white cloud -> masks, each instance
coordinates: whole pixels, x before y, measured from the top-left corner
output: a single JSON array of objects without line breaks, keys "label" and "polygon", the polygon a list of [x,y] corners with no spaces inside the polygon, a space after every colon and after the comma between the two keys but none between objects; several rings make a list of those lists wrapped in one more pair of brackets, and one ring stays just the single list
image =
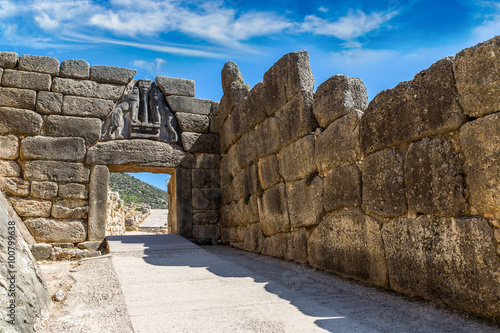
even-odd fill
[{"label": "white cloud", "polygon": [[153,61],[149,62],[150,61],[140,60],[135,60],[131,62],[131,66],[138,68],[144,69],[151,73],[157,73],[161,71],[163,66],[166,62],[167,61],[161,58],[157,58]]},{"label": "white cloud", "polygon": [[483,16],[484,21],[478,26],[473,29],[472,33],[473,43],[481,42],[489,39],[495,36],[500,34],[500,2],[485,1],[481,1],[480,4],[481,6],[490,9],[491,13]]},{"label": "white cloud", "polygon": [[7,17],[11,15],[16,12],[17,8],[17,6],[11,2],[6,0],[0,0],[0,18]]},{"label": "white cloud", "polygon": [[329,9],[323,6],[322,6],[318,8],[319,11],[325,13],[326,13],[330,10]]}]

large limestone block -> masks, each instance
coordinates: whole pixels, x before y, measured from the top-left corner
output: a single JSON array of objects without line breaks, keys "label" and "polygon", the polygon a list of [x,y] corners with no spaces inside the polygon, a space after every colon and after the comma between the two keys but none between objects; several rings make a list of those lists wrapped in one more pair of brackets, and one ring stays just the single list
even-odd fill
[{"label": "large limestone block", "polygon": [[260,222],[259,215],[258,201],[256,195],[252,195],[248,200],[242,199],[235,203],[223,206],[221,210],[221,222],[223,226],[233,227],[238,226],[247,226],[256,223]]},{"label": "large limestone block", "polygon": [[32,111],[28,110],[4,107],[0,107],[0,134],[34,135],[39,134],[41,130],[43,119],[40,115]]},{"label": "large limestone block", "polygon": [[368,106],[368,99],[365,84],[358,78],[353,78],[343,75],[334,75],[327,80],[318,87],[314,96],[313,112],[319,124],[322,128],[326,128],[333,121],[348,114],[354,110],[364,111]]},{"label": "large limestone block", "polygon": [[335,211],[347,208],[353,208],[361,206],[361,174],[358,168],[354,165],[347,165],[332,170],[326,174],[324,182],[324,207],[326,211]]},{"label": "large limestone block", "polygon": [[259,180],[258,175],[258,168],[257,164],[253,164],[253,165],[243,170],[236,175],[233,180],[231,185],[233,190],[232,193],[232,201],[236,201],[247,196],[258,193],[261,189]]},{"label": "large limestone block", "polygon": [[33,180],[46,181],[78,182],[87,183],[89,182],[90,171],[88,166],[81,163],[77,163],[58,161],[51,161],[35,160],[26,162],[24,169],[24,173],[25,179]]},{"label": "large limestone block", "polygon": [[60,68],[60,77],[63,78],[89,79],[90,71],[90,66],[88,62],[84,60],[80,59],[69,59],[62,62]]},{"label": "large limestone block", "polygon": [[0,159],[15,159],[19,157],[19,141],[17,137],[13,135],[8,135],[4,136],[0,136]]},{"label": "large limestone block", "polygon": [[265,237],[262,231],[260,224],[256,223],[249,226],[244,238],[243,245],[243,249],[247,251],[260,253],[264,244]]},{"label": "large limestone block", "polygon": [[322,172],[348,164],[355,163],[361,156],[360,138],[359,133],[362,113],[356,110],[347,115],[331,123],[316,139],[316,151],[315,149],[316,164],[318,171]]},{"label": "large limestone block", "polygon": [[185,152],[177,146],[166,143],[140,139],[124,141],[126,140],[101,142],[88,149],[87,160],[87,164],[120,165],[126,165],[146,167],[157,167],[170,168],[181,167],[192,168],[195,164],[195,160],[194,156]]},{"label": "large limestone block", "polygon": [[52,201],[40,200],[29,199],[17,197],[10,197],[9,201],[19,216],[26,217],[46,217],[50,216],[50,212],[52,205]]},{"label": "large limestone block", "polygon": [[463,50],[456,55],[454,62],[454,73],[461,104],[466,114],[475,117],[479,117],[500,111],[500,35],[473,47]]},{"label": "large limestone block", "polygon": [[193,226],[193,204],[192,177],[190,169],[176,168],[175,171],[175,195],[177,202],[176,208],[177,224],[177,233],[184,237],[192,238]]},{"label": "large limestone block", "polygon": [[210,124],[209,117],[205,115],[177,112],[175,115],[178,121],[180,128],[184,132],[208,133]]},{"label": "large limestone block", "polygon": [[193,238],[197,240],[206,240],[204,239],[216,240],[220,239],[221,232],[220,231],[220,227],[215,225],[194,225],[193,228]]},{"label": "large limestone block", "polygon": [[219,170],[194,169],[192,172],[192,184],[193,188],[220,188],[220,174]]},{"label": "large limestone block", "polygon": [[425,137],[449,132],[457,129],[464,123],[466,118],[458,101],[458,97],[453,74],[453,59],[449,57],[437,62],[427,69],[417,74],[413,80],[400,83],[395,88],[383,91],[376,96],[370,103],[362,118],[361,125],[361,137],[362,147],[365,154],[387,147],[392,147],[402,143],[413,141]]},{"label": "large limestone block", "polygon": [[103,83],[123,84],[124,85],[131,81],[136,74],[137,70],[120,67],[112,66],[94,65],[90,67],[90,80]]},{"label": "large limestone block", "polygon": [[64,200],[56,202],[52,205],[51,216],[55,218],[65,218],[80,219],[87,218],[89,210],[88,202],[85,200]]},{"label": "large limestone block", "polygon": [[4,191],[7,195],[23,197],[30,195],[30,182],[21,178],[0,177],[0,189]]},{"label": "large limestone block", "polygon": [[86,118],[52,115],[46,117],[44,124],[44,129],[47,134],[55,136],[72,137],[80,137],[86,140],[87,145],[96,143],[101,138],[101,133],[102,121],[96,118]]},{"label": "large limestone block", "polygon": [[275,234],[289,232],[291,229],[288,207],[288,202],[286,192],[286,187],[284,183],[280,183],[269,189],[264,192],[261,198],[258,199],[258,204],[260,224],[265,235],[270,236]]},{"label": "large limestone block", "polygon": [[15,70],[5,69],[2,76],[2,86],[9,87],[24,89],[29,89],[39,91],[49,91],[51,87],[52,82],[52,78],[49,74],[45,74],[29,72]]},{"label": "large limestone block", "polygon": [[216,210],[220,208],[221,198],[220,189],[216,188],[192,188],[192,195],[193,209],[200,210]]},{"label": "large limestone block", "polygon": [[54,78],[52,86],[52,91],[61,93],[65,95],[71,95],[75,96],[96,98],[112,100],[116,102],[123,94],[125,87],[124,85],[109,84],[103,83],[98,83],[94,81],[86,80],[78,80],[67,78]]},{"label": "large limestone block", "polygon": [[313,97],[313,93],[306,90],[301,90],[293,99],[286,103],[282,108],[277,111],[275,116],[279,121],[279,125],[281,146],[285,146],[304,136],[305,135],[315,131],[317,127],[317,123],[312,111]]},{"label": "large limestone block", "polygon": [[500,113],[495,113],[467,123],[462,126],[459,133],[460,141],[465,158],[465,164],[470,204],[480,213],[488,217],[495,217],[500,220],[500,156],[499,152],[500,142]]},{"label": "large limestone block", "polygon": [[109,171],[107,167],[102,165],[97,165],[92,168],[90,179],[90,193],[89,198],[88,221],[88,241],[100,241],[104,239],[106,235],[107,205],[108,191],[109,175]]},{"label": "large limestone block", "polygon": [[385,247],[390,284],[391,288],[404,293],[429,299],[439,299],[449,305],[469,311],[475,312],[483,316],[500,316],[500,277],[498,273],[500,266],[500,259],[497,253],[492,229],[486,219],[478,217],[458,218],[449,218],[423,215],[415,220],[405,218],[397,219],[385,224],[382,230]]},{"label": "large limestone block", "polygon": [[44,56],[28,55],[21,55],[19,58],[19,70],[42,73],[50,74],[52,76],[59,76],[59,60],[53,57]]},{"label": "large limestone block", "polygon": [[183,132],[181,135],[182,143],[184,150],[188,152],[195,153],[205,153],[218,154],[220,150],[220,142],[219,135],[215,134],[204,134],[189,132]]},{"label": "large limestone block", "polygon": [[263,83],[257,83],[250,91],[246,97],[246,99],[237,105],[226,123],[231,127],[231,130],[234,135],[235,140],[237,140],[245,133],[246,133],[252,129],[258,124],[262,122],[267,116],[264,107],[264,103],[266,102],[264,94],[265,89]]},{"label": "large limestone block", "polygon": [[32,181],[31,186],[31,196],[35,198],[46,199],[53,199],[57,197],[58,191],[58,185],[56,182],[44,181],[41,182],[37,181]]},{"label": "large limestone block", "polygon": [[201,153],[196,156],[196,168],[201,169],[218,169],[220,168],[221,160],[221,156],[217,154],[211,154]]},{"label": "large limestone block", "polygon": [[284,149],[278,156],[280,173],[286,181],[293,181],[306,178],[307,177],[314,173],[315,169],[315,139],[313,135],[308,135],[293,143]]},{"label": "large limestone block", "polygon": [[61,184],[59,187],[59,193],[58,191],[59,196],[65,199],[88,199],[88,188],[87,186],[83,184],[73,183],[69,183],[65,184]]},{"label": "large limestone block", "polygon": [[21,174],[21,168],[18,163],[12,160],[0,160],[0,177],[19,177]]},{"label": "large limestone block", "polygon": [[231,61],[227,61],[224,66],[221,72],[221,80],[223,92],[226,95],[230,94],[231,85],[234,83],[244,83],[243,77],[236,63]]},{"label": "large limestone block", "polygon": [[85,241],[87,237],[87,223],[83,220],[62,219],[44,218],[26,218],[24,221],[37,242],[54,243],[77,243]]},{"label": "large limestone block", "polygon": [[86,150],[84,138],[56,137],[36,136],[34,137],[29,137],[21,141],[21,157],[25,159],[59,160],[64,161],[84,161]]},{"label": "large limestone block", "polygon": [[156,83],[165,96],[175,95],[179,96],[194,97],[195,95],[195,81],[186,79],[176,78],[162,76],[158,76],[154,79]]},{"label": "large limestone block", "polygon": [[280,122],[278,118],[273,117],[269,117],[256,127],[255,131],[250,132],[251,144],[257,158],[264,157],[277,152],[283,146],[281,142],[281,137],[283,134],[280,129]]},{"label": "large limestone block", "polygon": [[170,108],[174,112],[179,112],[200,114],[205,115],[209,115],[211,110],[212,105],[212,101],[207,99],[201,99],[189,97],[179,96],[166,96],[166,99]]},{"label": "large limestone block", "polygon": [[291,183],[286,184],[290,220],[292,228],[308,227],[317,225],[320,223],[320,219],[324,210],[323,205],[323,179],[317,176],[312,179],[306,179]]},{"label": "large limestone block", "polygon": [[303,50],[290,53],[284,56],[279,60],[265,73],[263,82],[266,90],[267,101],[266,110],[269,116],[273,115],[276,110],[295,96],[301,90],[305,90],[312,92],[314,88],[314,79],[309,62],[309,57],[307,51]]},{"label": "large limestone block", "polygon": [[3,51],[5,52],[0,52],[0,66],[1,68],[12,69],[16,68],[18,63],[18,54],[14,52],[7,52]]},{"label": "large limestone block", "polygon": [[97,117],[103,119],[107,117],[112,110],[114,106],[114,102],[112,100],[108,100],[95,98],[90,98],[74,96],[65,96],[63,100],[62,111],[63,115],[77,116],[88,117]]},{"label": "large limestone block", "polygon": [[357,210],[344,211],[328,215],[314,231],[309,238],[308,247],[309,262],[311,266],[331,271],[340,275],[356,279],[380,286],[388,286],[388,281],[383,242],[379,223],[373,218],[356,209]]},{"label": "large limestone block", "polygon": [[221,215],[219,210],[193,210],[193,225],[217,225],[220,221],[220,217]]},{"label": "large limestone block", "polygon": [[285,241],[284,255],[285,259],[294,261],[300,263],[308,263],[308,254],[307,250],[308,246],[308,236],[305,230],[300,230],[288,233],[284,235]]},{"label": "large limestone block", "polygon": [[[229,116],[237,105],[243,102],[247,97],[251,89],[249,85],[242,82],[232,82],[230,86],[229,91],[225,93],[222,97],[220,101],[219,112],[220,121],[222,126],[226,121]],[[257,85],[262,85],[262,83],[257,83]]]},{"label": "large limestone block", "polygon": [[37,96],[36,107],[36,111],[40,113],[47,114],[61,114],[62,110],[63,99],[63,95],[59,93],[55,93],[46,91],[40,91]]},{"label": "large limestone block", "polygon": [[283,239],[279,236],[273,236],[265,238],[262,249],[261,253],[265,255],[281,258],[284,257],[284,244]]},{"label": "large limestone block", "polygon": [[458,152],[453,148],[453,144],[450,140],[438,138],[434,139],[426,139],[410,144],[406,155],[405,176],[409,209],[414,212],[443,216],[460,216],[466,211],[466,201],[464,195],[464,174]]},{"label": "large limestone block", "polygon": [[35,110],[36,98],[36,92],[33,90],[22,89],[12,88],[0,87],[0,106],[6,107],[10,107],[24,109]]},{"label": "large limestone block", "polygon": [[259,178],[261,183],[261,187],[265,190],[273,186],[282,181],[282,178],[279,172],[279,166],[278,161],[276,155],[271,155],[259,161],[258,165],[259,169]]},{"label": "large limestone block", "polygon": [[407,212],[406,192],[404,183],[403,160],[402,154],[398,150],[392,149],[384,149],[384,150],[374,153],[365,158],[361,166],[362,178],[362,207],[366,212],[376,214],[385,217],[397,217]]}]

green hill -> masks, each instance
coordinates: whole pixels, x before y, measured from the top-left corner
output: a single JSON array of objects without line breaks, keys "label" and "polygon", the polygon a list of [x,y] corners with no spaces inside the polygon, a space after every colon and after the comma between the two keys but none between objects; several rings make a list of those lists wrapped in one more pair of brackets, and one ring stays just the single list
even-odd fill
[{"label": "green hill", "polygon": [[119,192],[121,198],[126,204],[135,203],[139,204],[144,203],[149,204],[152,209],[168,209],[168,196],[167,192],[144,182],[136,178],[125,173],[110,173],[109,182],[109,186],[111,191]]}]

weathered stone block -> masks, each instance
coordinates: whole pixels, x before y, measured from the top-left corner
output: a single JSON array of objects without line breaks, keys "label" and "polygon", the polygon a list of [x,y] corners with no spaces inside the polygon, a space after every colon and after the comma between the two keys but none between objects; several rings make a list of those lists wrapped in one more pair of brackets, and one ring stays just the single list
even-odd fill
[{"label": "weathered stone block", "polygon": [[106,242],[100,241],[87,241],[79,243],[78,242],[77,247],[80,249],[84,249],[90,251],[99,251],[104,250],[104,249],[106,246]]},{"label": "weathered stone block", "polygon": [[268,236],[270,236],[275,234],[288,232],[291,230],[290,225],[290,220],[289,216],[286,192],[286,187],[284,183],[280,183],[269,189],[264,192],[261,198],[258,199],[258,204],[260,223],[263,232]]},{"label": "weathered stone block", "polygon": [[268,104],[266,108],[267,113],[270,117],[280,107],[295,96],[301,90],[305,90],[312,92],[314,88],[314,78],[309,63],[309,57],[307,51],[304,50],[290,53],[284,56],[279,60],[265,73],[263,82],[265,86]]},{"label": "weathered stone block", "polygon": [[407,212],[406,193],[405,191],[402,154],[398,150],[390,149],[386,149],[372,154],[365,158],[361,166],[363,190],[362,191],[362,207],[366,212],[377,214],[384,217],[397,217]]},{"label": "weathered stone block", "polygon": [[59,196],[65,199],[88,199],[88,188],[87,186],[83,184],[73,183],[69,183],[67,184],[63,184],[59,185]]},{"label": "weathered stone block", "polygon": [[313,232],[309,239],[308,246],[309,264],[314,267],[328,270],[344,276],[356,279],[380,286],[388,286],[387,271],[383,242],[379,222],[357,209],[349,211],[344,211],[328,215]]},{"label": "weathered stone block", "polygon": [[318,171],[322,172],[348,164],[354,163],[361,158],[360,135],[359,137],[360,123],[362,113],[356,110],[354,110],[348,115],[334,121],[317,137],[315,149],[316,165]]},{"label": "weathered stone block", "polygon": [[246,251],[255,252],[260,253],[262,249],[264,242],[265,237],[262,231],[260,224],[256,223],[249,226],[244,238],[243,247]]},{"label": "weathered stone block", "polygon": [[41,130],[43,119],[40,115],[34,112],[29,110],[10,108],[4,107],[0,107],[0,134],[34,135],[39,134]]},{"label": "weathered stone block", "polygon": [[192,238],[193,228],[193,203],[192,178],[190,169],[176,168],[175,171],[175,195],[177,203],[176,211],[177,219],[177,233],[184,237]]},{"label": "weathered stone block", "polygon": [[36,243],[38,244],[33,244],[31,247],[31,252],[36,261],[42,260],[46,260],[50,259],[52,253],[52,249],[53,249],[52,245],[44,243]]},{"label": "weathered stone block", "polygon": [[278,161],[275,155],[271,155],[259,161],[258,165],[259,169],[259,178],[263,189],[267,189],[282,181],[281,176],[279,172],[279,166]]},{"label": "weathered stone block", "polygon": [[21,141],[21,157],[24,159],[37,159],[50,160],[73,161],[83,161],[86,151],[85,142],[83,138],[74,138],[64,137],[60,138],[41,136],[37,136],[33,137],[29,137]]},{"label": "weathered stone block", "polygon": [[456,82],[456,86],[460,97],[460,103],[464,110],[465,114],[474,117],[479,117],[500,111],[500,67],[498,61],[500,54],[500,35],[473,47],[463,50],[457,54],[454,60],[454,74]]},{"label": "weathered stone block", "polygon": [[465,164],[470,204],[480,213],[488,217],[495,217],[500,220],[500,156],[498,152],[500,145],[500,113],[495,113],[467,123],[462,126],[459,133],[460,141],[465,157]]},{"label": "weathered stone block", "polygon": [[8,135],[4,136],[0,136],[0,159],[15,159],[19,157],[19,141],[17,137],[13,135]]},{"label": "weathered stone block", "polygon": [[194,98],[189,97],[177,96],[166,96],[167,101],[172,111],[177,112],[194,113],[196,114],[209,115],[211,110],[212,102],[211,100]]},{"label": "weathered stone block", "polygon": [[219,227],[215,225],[194,225],[193,228],[193,238],[200,240],[207,239],[209,239],[216,240],[220,238],[220,227]]},{"label": "weathered stone block", "polygon": [[92,171],[90,177],[90,192],[89,199],[88,222],[88,241],[100,241],[104,239],[106,235],[107,205],[108,188],[109,178],[109,171],[107,167],[102,165],[97,165],[92,168]]},{"label": "weathered stone block", "polygon": [[265,238],[262,250],[262,254],[275,257],[282,258],[284,255],[284,245],[283,240],[281,237],[277,236],[273,236]]},{"label": "weathered stone block", "polygon": [[193,209],[198,210],[216,210],[220,208],[221,196],[220,189],[216,188],[192,188],[192,195]]},{"label": "weathered stone block", "polygon": [[107,117],[112,110],[114,106],[114,102],[112,100],[108,100],[95,98],[89,98],[73,96],[65,96],[63,100],[62,110],[62,114],[67,115],[73,116],[92,117],[97,117],[103,119]]},{"label": "weathered stone block", "polygon": [[331,122],[339,118],[348,114],[352,111],[357,110],[364,111],[368,106],[368,99],[365,84],[358,78],[353,78],[343,75],[334,75],[324,82],[318,87],[314,96],[313,111],[320,126],[326,129]]},{"label": "weathered stone block", "polygon": [[60,77],[63,78],[87,79],[89,79],[90,73],[90,66],[88,62],[84,60],[80,59],[70,59],[62,62],[60,68]]},{"label": "weathered stone block", "polygon": [[278,152],[279,149],[283,147],[281,140],[282,133],[280,127],[280,120],[274,117],[269,117],[256,127],[255,131],[249,132],[252,134],[250,143],[251,143],[256,156],[259,158],[267,156],[274,153]]},{"label": "weathered stone block", "polygon": [[148,140],[137,139],[124,141],[124,140],[101,142],[92,147],[88,150],[87,159],[87,164],[94,164],[113,165],[117,166],[122,165],[144,167],[156,167],[171,168],[180,167],[193,168],[195,164],[195,160],[194,156],[183,151],[180,147],[171,145],[167,143]]},{"label": "weathered stone block", "polygon": [[31,196],[35,198],[46,199],[53,199],[57,197],[58,191],[58,184],[54,182],[45,181],[43,182],[33,181],[31,185]]},{"label": "weathered stone block", "polygon": [[24,197],[22,196],[28,196],[30,192],[30,182],[21,178],[14,178],[0,177],[0,189],[4,190],[8,195]]},{"label": "weathered stone block", "polygon": [[221,120],[219,116],[215,116],[213,114],[210,118],[209,123],[210,121],[209,129],[209,133],[220,134],[222,127]]},{"label": "weathered stone block", "polygon": [[52,204],[52,202],[50,201],[39,200],[29,199],[18,197],[10,197],[9,201],[19,216],[26,217],[46,217],[50,216],[50,212]]},{"label": "weathered stone block", "polygon": [[49,218],[29,218],[24,220],[24,221],[37,242],[58,243],[77,243],[85,241],[87,237],[87,223],[82,220],[65,220]]},{"label": "weathered stone block", "polygon": [[307,233],[303,230],[299,230],[284,235],[285,241],[284,253],[284,257],[288,260],[292,260],[299,263],[308,263],[308,254],[307,250],[308,244],[308,237]]},{"label": "weathered stone block", "polygon": [[291,183],[287,182],[286,187],[290,220],[292,228],[296,228],[314,226],[320,224],[320,219],[324,210],[323,199],[323,179],[317,176],[312,179],[306,179]]},{"label": "weathered stone block", "polygon": [[0,177],[19,177],[21,174],[21,168],[18,163],[12,160],[0,160]]},{"label": "weathered stone block", "polygon": [[465,116],[458,101],[458,97],[453,74],[453,60],[448,57],[437,62],[427,69],[417,74],[413,80],[400,83],[396,88],[383,91],[376,96],[370,103],[361,120],[361,141],[363,150],[365,154],[387,147],[392,147],[402,143],[413,141],[425,137],[449,132],[458,129],[465,121]]},{"label": "weathered stone block", "polygon": [[185,151],[193,153],[199,152],[204,153],[218,154],[220,150],[220,144],[219,135],[215,134],[204,134],[189,132],[185,132],[181,134],[182,144]]},{"label": "weathered stone block", "polygon": [[165,96],[175,95],[179,96],[194,97],[195,95],[195,81],[186,79],[176,78],[162,76],[158,76],[154,79],[156,83],[161,90]]},{"label": "weathered stone block", "polygon": [[24,109],[35,110],[36,98],[36,91],[32,90],[0,87],[0,106],[17,108]]},{"label": "weathered stone block", "polygon": [[313,135],[308,135],[293,143],[284,149],[278,156],[280,168],[280,173],[286,181],[293,181],[305,178],[314,173],[315,169],[315,139]]},{"label": "weathered stone block", "polygon": [[102,121],[96,118],[83,118],[66,116],[50,115],[46,117],[44,124],[44,129],[47,134],[55,136],[72,137],[80,137],[86,140],[87,145],[96,143],[101,138],[101,133]]},{"label": "weathered stone block", "polygon": [[215,225],[219,223],[220,219],[220,211],[218,210],[193,210],[193,224],[196,225]]},{"label": "weathered stone block", "polygon": [[1,68],[12,69],[16,68],[18,63],[18,54],[14,52],[0,52],[0,66]]},{"label": "weathered stone block", "polygon": [[121,85],[98,83],[94,81],[86,80],[76,80],[68,78],[54,78],[54,81],[52,85],[52,91],[61,93],[65,95],[72,95],[76,96],[106,99],[112,100],[116,102],[123,94],[125,86]]},{"label": "weathered stone block", "polygon": [[90,67],[90,79],[97,82],[106,83],[121,84],[125,85],[132,80],[138,70],[120,67],[112,66],[94,65]]},{"label": "weathered stone block", "polygon": [[224,226],[247,226],[259,222],[259,213],[257,195],[252,195],[248,200],[242,199],[236,203],[223,206],[221,210],[221,224]]},{"label": "weathered stone block", "polygon": [[452,141],[439,138],[433,139],[426,139],[410,144],[406,156],[405,175],[409,208],[411,211],[420,213],[444,216],[460,216],[466,211],[466,201],[464,195],[464,177],[461,162],[457,151],[454,150]]},{"label": "weathered stone block", "polygon": [[89,210],[88,202],[85,200],[64,200],[53,203],[52,207],[51,215],[55,218],[71,218],[82,219],[87,217]]},{"label": "weathered stone block", "polygon": [[404,218],[393,220],[385,224],[382,229],[382,234],[384,239],[390,285],[392,289],[404,293],[429,299],[438,299],[451,306],[478,313],[484,316],[500,316],[500,310],[498,306],[500,300],[500,279],[497,273],[500,267],[500,259],[496,253],[496,248],[492,230],[486,219],[478,217],[458,218],[449,218],[423,215],[415,220]]},{"label": "weathered stone block", "polygon": [[46,91],[40,91],[37,96],[36,107],[36,111],[40,113],[47,114],[61,114],[63,101],[63,95],[59,93],[55,93]]},{"label": "weathered stone block", "polygon": [[15,70],[5,69],[2,78],[2,86],[9,87],[19,88],[24,89],[29,89],[39,91],[49,91],[51,87],[52,82],[52,78],[49,74],[45,74],[29,72]]},{"label": "weathered stone block", "polygon": [[19,70],[42,73],[50,74],[52,76],[59,76],[59,60],[53,57],[42,56],[30,55],[21,55],[19,58]]},{"label": "weathered stone block", "polygon": [[317,123],[313,113],[312,114],[313,94],[311,91],[302,90],[290,101],[281,108],[276,114],[279,121],[280,136],[281,146],[285,146],[311,132],[315,131],[317,127]]},{"label": "weathered stone block", "polygon": [[224,66],[221,72],[221,80],[223,92],[226,95],[230,93],[231,84],[235,82],[239,83],[243,83],[244,81],[241,73],[238,68],[237,64],[231,61],[227,61],[224,65]]},{"label": "weathered stone block", "polygon": [[361,205],[361,175],[359,169],[353,165],[346,165],[332,170],[326,174],[324,184],[324,207],[326,211],[334,211],[346,208],[354,208]]},{"label": "weathered stone block", "polygon": [[24,172],[25,179],[33,180],[48,181],[77,182],[88,183],[90,172],[89,167],[81,163],[77,163],[58,161],[51,161],[35,160],[26,162]]},{"label": "weathered stone block", "polygon": [[221,231],[221,238],[222,242],[228,244],[228,243],[237,242],[239,241],[237,232],[237,228],[222,228]]},{"label": "weathered stone block", "polygon": [[258,193],[261,189],[259,180],[258,175],[258,168],[256,164],[253,165],[243,170],[237,174],[233,180],[231,185],[232,189],[232,201],[236,201],[250,195]]},{"label": "weathered stone block", "polygon": [[177,112],[175,115],[178,121],[180,127],[183,132],[209,133],[209,128],[210,123],[209,121],[209,117],[205,115],[195,114],[189,113]]},{"label": "weathered stone block", "polygon": [[192,184],[193,188],[220,188],[220,172],[217,170],[193,169],[192,174]]},{"label": "weathered stone block", "polygon": [[201,153],[196,156],[196,168],[205,169],[220,169],[221,159],[220,155],[216,154],[209,154]]}]

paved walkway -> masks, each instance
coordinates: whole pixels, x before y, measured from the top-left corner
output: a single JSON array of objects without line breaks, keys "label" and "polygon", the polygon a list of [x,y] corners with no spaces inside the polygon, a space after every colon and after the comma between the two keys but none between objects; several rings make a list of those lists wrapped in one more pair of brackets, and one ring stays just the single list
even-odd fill
[{"label": "paved walkway", "polygon": [[113,263],[123,292],[134,331],[138,333],[149,332],[302,332],[500,332],[500,330],[434,307],[426,303],[405,300],[401,297],[371,288],[300,265],[223,246],[199,247],[177,235],[153,235],[135,233],[135,235],[114,236],[108,237]]},{"label": "paved walkway", "polygon": [[158,229],[162,228],[166,229],[167,228],[168,220],[168,209],[151,209],[150,212],[151,212],[149,216],[139,225],[139,229],[145,228],[152,229]]}]

